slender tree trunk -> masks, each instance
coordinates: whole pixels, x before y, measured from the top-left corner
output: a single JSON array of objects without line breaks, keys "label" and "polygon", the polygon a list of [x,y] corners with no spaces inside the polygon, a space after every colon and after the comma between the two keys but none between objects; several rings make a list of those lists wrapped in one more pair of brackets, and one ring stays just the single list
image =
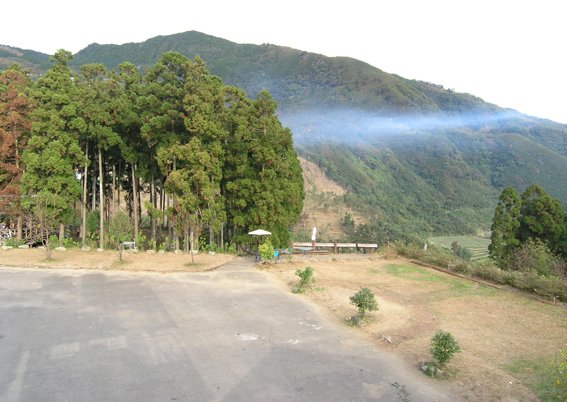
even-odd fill
[{"label": "slender tree trunk", "polygon": [[82,247],[86,246],[87,229],[86,225],[87,219],[87,207],[88,185],[88,140],[85,147],[85,161],[83,177],[83,189],[81,217],[82,217],[81,222],[81,237]]},{"label": "slender tree trunk", "polygon": [[22,238],[22,223],[23,219],[21,215],[18,215],[17,220],[17,231],[16,238],[17,240],[21,240]]},{"label": "slender tree trunk", "polygon": [[220,236],[220,246],[221,250],[224,250],[224,223],[225,222],[221,223]]},{"label": "slender tree trunk", "polygon": [[121,187],[120,183],[121,173],[121,163],[119,163],[118,168],[118,177],[117,196],[117,210],[119,210],[121,205]]},{"label": "slender tree trunk", "polygon": [[174,230],[173,233],[174,241],[174,245],[175,251],[181,250],[180,249],[180,245],[179,236],[176,230]]},{"label": "slender tree trunk", "polygon": [[[177,230],[176,231],[175,228],[173,233],[175,246],[175,251],[179,250],[179,240]],[[173,225],[178,225],[176,211],[175,211],[172,216]],[[176,210],[178,206],[177,203],[177,198],[174,194],[173,197],[173,201],[174,211],[175,209]],[[173,171],[176,171],[176,160],[174,156],[173,163]]]},{"label": "slender tree trunk", "polygon": [[160,183],[160,190],[162,194],[162,215],[162,225],[164,228],[169,227],[167,213],[166,215],[166,211],[169,206],[169,197],[167,193],[163,187],[163,183],[161,181]]},{"label": "slender tree trunk", "polygon": [[169,218],[165,219],[166,216],[165,211],[169,209],[170,205],[170,200],[169,196],[166,192],[165,194],[165,198],[164,219],[164,223],[167,227],[168,232],[168,236],[172,241],[172,234],[173,236],[172,229],[172,224],[170,219]]},{"label": "slender tree trunk", "polygon": [[137,204],[137,208],[136,210],[138,218],[138,226],[141,221],[142,215],[142,210],[141,191],[141,187],[139,177],[136,177],[137,201],[138,200]]},{"label": "slender tree trunk", "polygon": [[49,235],[46,231],[45,243],[46,253],[46,258],[47,260],[51,260],[51,247],[49,239]]},{"label": "slender tree trunk", "polygon": [[151,237],[152,241],[157,242],[157,220],[155,217],[155,211],[157,211],[156,188],[155,184],[155,180],[152,174],[151,183],[150,181],[151,190],[150,188],[151,200],[152,204],[154,213],[152,214],[151,219]]},{"label": "slender tree trunk", "polygon": [[15,133],[15,124],[12,128],[13,132],[13,138],[15,138],[15,161],[16,169],[19,170],[19,149],[18,138]]},{"label": "slender tree trunk", "polygon": [[194,251],[193,253],[194,247],[194,232],[192,227],[191,226],[189,237],[190,251],[192,264],[194,264]]},{"label": "slender tree trunk", "polygon": [[190,250],[189,249],[190,245],[189,236],[189,229],[187,226],[184,231],[184,239],[183,243],[184,247],[184,250],[187,254]]},{"label": "slender tree trunk", "polygon": [[60,245],[62,244],[64,240],[65,228],[65,224],[62,222],[60,222],[59,233],[59,241]]},{"label": "slender tree trunk", "polygon": [[159,220],[159,224],[162,228],[165,227],[165,223],[163,217],[164,207],[165,201],[163,187],[161,183],[161,180],[158,180],[159,186],[159,206],[161,213],[162,211],[162,216]]},{"label": "slender tree trunk", "polygon": [[91,210],[93,211],[97,209],[96,206],[96,197],[97,193],[96,186],[96,177],[94,171],[94,165],[93,168],[93,175],[91,183],[92,199],[91,206]]},{"label": "slender tree trunk", "polygon": [[116,198],[115,194],[116,190],[116,167],[114,163],[112,166],[112,184],[111,193],[112,191],[111,198],[111,203],[112,207],[110,213],[110,217],[114,217],[116,213]]},{"label": "slender tree trunk", "polygon": [[25,236],[28,240],[29,239],[33,237],[32,231],[32,227],[30,215],[28,215],[24,218],[26,218],[26,221]]},{"label": "slender tree trunk", "polygon": [[99,246],[102,250],[104,247],[104,199],[103,174],[102,153],[101,146],[99,143],[98,150],[99,177],[99,198],[100,206],[99,204],[100,218],[100,242]]},{"label": "slender tree trunk", "polygon": [[132,163],[131,166],[132,181],[133,201],[133,208],[134,230],[134,240],[138,239],[139,224],[138,219],[138,197],[137,180],[135,172],[136,170],[135,163]]},{"label": "slender tree trunk", "polygon": [[46,211],[44,210],[42,205],[42,209],[39,221],[39,230],[40,236],[45,247],[46,253],[46,259],[49,260],[51,259],[51,251],[49,235],[49,230],[47,229],[46,218]]}]

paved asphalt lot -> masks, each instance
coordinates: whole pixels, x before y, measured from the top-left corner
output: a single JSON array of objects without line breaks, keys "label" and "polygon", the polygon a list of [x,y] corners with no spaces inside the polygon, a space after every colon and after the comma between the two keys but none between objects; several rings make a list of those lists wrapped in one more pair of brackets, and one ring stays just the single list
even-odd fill
[{"label": "paved asphalt lot", "polygon": [[286,400],[309,401],[400,401],[409,394],[410,401],[452,401],[458,398],[445,393],[436,382],[425,377],[414,367],[364,341],[349,329],[326,318],[301,296],[294,295],[263,273],[252,269],[249,261],[240,259],[216,271],[190,274],[155,274],[60,270],[0,269],[0,401],[277,401]]}]

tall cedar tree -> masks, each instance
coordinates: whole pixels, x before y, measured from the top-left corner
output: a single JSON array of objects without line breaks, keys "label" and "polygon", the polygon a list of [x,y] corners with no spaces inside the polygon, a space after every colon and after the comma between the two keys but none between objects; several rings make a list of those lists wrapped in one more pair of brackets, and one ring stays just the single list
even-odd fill
[{"label": "tall cedar tree", "polygon": [[184,129],[173,138],[173,143],[163,145],[158,151],[158,162],[166,176],[165,189],[175,197],[171,211],[176,232],[185,237],[185,250],[193,249],[194,238],[198,236],[205,223],[212,229],[219,226],[224,216],[220,187],[223,154],[222,143],[226,136],[222,121],[222,117],[224,102],[222,81],[207,72],[203,62],[198,58],[192,62],[180,55],[170,54],[179,64],[178,77],[183,77],[184,86],[182,103],[184,110]]},{"label": "tall cedar tree", "polygon": [[521,202],[520,196],[514,188],[509,187],[504,189],[500,196],[495,212],[491,229],[491,243],[489,246],[489,251],[490,255],[496,262],[500,266],[506,263],[507,260],[515,249],[521,244],[518,238],[518,230],[520,226]]},{"label": "tall cedar tree", "polygon": [[[173,146],[187,142],[188,138],[184,123],[185,115],[183,101],[185,94],[185,84],[189,61],[185,56],[175,52],[166,52],[162,57],[148,72],[145,78],[145,88],[144,95],[140,100],[141,115],[143,123],[141,130],[142,135],[146,140],[148,152],[157,156],[161,149],[168,149]],[[175,195],[172,200],[173,206],[169,208],[170,219],[169,223],[176,227],[183,226],[183,222],[177,222],[178,218],[176,210],[179,204]],[[165,178],[172,171],[176,170],[177,161],[173,159],[170,164],[161,164],[162,172]],[[173,232],[175,249],[179,248],[178,231]]]},{"label": "tall cedar tree", "polygon": [[273,242],[277,245],[284,245],[289,242],[289,227],[298,220],[303,206],[304,192],[301,168],[294,149],[290,130],[282,127],[276,115],[276,104],[267,91],[261,92],[255,101],[248,101],[240,90],[232,89],[227,92],[227,103],[232,111],[228,124],[231,134],[226,144],[227,159],[224,172],[223,191],[227,201],[227,211],[234,236],[238,243],[245,241],[247,230],[262,227],[273,232]]},{"label": "tall cedar tree", "polygon": [[[141,130],[142,124],[140,100],[143,94],[142,77],[136,66],[128,62],[124,62],[118,66],[119,71],[118,76],[118,81],[122,91],[120,101],[120,115],[118,127],[122,140],[120,146],[122,156],[130,167],[129,172],[132,195],[132,216],[134,224],[133,229],[134,238],[137,238],[139,233],[139,221],[138,217],[139,201],[137,195],[138,191],[137,184],[139,176],[138,171],[141,164],[145,171],[151,171],[150,177],[155,177],[158,170],[155,163],[151,163],[155,157],[155,148],[149,148],[147,143],[142,137]],[[155,228],[155,218],[152,221],[152,240],[156,241]]]},{"label": "tall cedar tree", "polygon": [[562,250],[561,244],[562,236],[565,230],[565,214],[560,201],[550,196],[539,185],[532,185],[525,190],[522,194],[521,214],[518,232],[518,240],[523,243],[530,238],[537,238],[545,242],[552,251],[559,254]]},{"label": "tall cedar tree", "polygon": [[59,223],[69,222],[72,218],[73,204],[81,195],[81,186],[76,177],[76,169],[84,158],[78,143],[79,134],[86,129],[86,125],[80,114],[76,90],[68,64],[72,58],[71,52],[60,50],[52,58],[54,64],[50,70],[38,80],[34,94],[37,106],[32,115],[32,135],[23,156],[25,168],[21,181],[21,190],[24,195],[23,200],[40,220],[43,235],[49,253],[49,236],[55,229]]},{"label": "tall cedar tree", "polygon": [[18,237],[21,236],[21,220],[22,212],[20,202],[20,179],[23,172],[23,168],[20,162],[21,158],[31,132],[31,122],[30,115],[33,107],[29,94],[32,82],[26,73],[16,66],[0,73],[0,211],[10,217],[15,217],[18,221]]},{"label": "tall cedar tree", "polygon": [[539,185],[532,185],[524,191],[520,197],[514,188],[505,188],[499,199],[492,225],[491,243],[489,247],[490,255],[501,267],[505,268],[514,251],[531,239],[543,242],[555,254],[567,255],[567,215],[564,211],[560,201],[550,196]]},{"label": "tall cedar tree", "polygon": [[105,198],[106,191],[104,183],[105,173],[105,164],[103,158],[106,151],[111,147],[118,144],[122,141],[114,129],[117,124],[115,113],[118,106],[117,102],[120,98],[119,89],[115,81],[111,79],[104,65],[100,64],[88,64],[82,66],[79,84],[79,90],[82,103],[82,115],[86,125],[86,139],[93,144],[97,151],[99,196],[99,215],[100,219],[99,226],[99,248],[105,248],[104,236]]},{"label": "tall cedar tree", "polygon": [[[213,233],[218,232],[226,217],[224,210],[224,200],[222,196],[220,186],[225,154],[223,146],[228,136],[224,123],[226,109],[224,84],[220,78],[212,75],[207,71],[203,60],[197,57],[189,66],[188,75],[185,84],[184,108],[186,113],[184,124],[196,150],[201,152],[203,160],[201,164],[206,166],[196,167],[199,171],[197,175],[199,198],[199,218],[195,228],[197,235],[205,225],[209,227],[211,236],[208,241],[213,242]],[[199,140],[194,142],[193,138]]]}]

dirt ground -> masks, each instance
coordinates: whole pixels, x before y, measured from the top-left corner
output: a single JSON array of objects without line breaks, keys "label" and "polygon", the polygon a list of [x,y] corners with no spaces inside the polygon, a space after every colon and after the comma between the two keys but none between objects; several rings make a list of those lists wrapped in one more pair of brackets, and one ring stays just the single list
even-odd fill
[{"label": "dirt ground", "polygon": [[310,266],[314,269],[315,284],[304,296],[325,307],[333,319],[343,322],[357,313],[349,298],[362,287],[368,287],[376,296],[380,309],[373,314],[373,321],[359,329],[360,333],[381,347],[395,351],[418,368],[420,362],[430,361],[429,344],[431,338],[439,328],[452,333],[462,349],[449,364],[453,376],[445,381],[447,386],[467,400],[529,401],[538,399],[522,380],[531,376],[528,368],[514,376],[512,367],[516,367],[520,361],[547,362],[562,348],[567,347],[567,310],[563,307],[544,304],[516,293],[481,285],[398,259],[386,259],[380,256],[352,257],[342,255],[295,258],[288,262],[261,267],[292,288],[299,280],[294,271]]},{"label": "dirt ground", "polygon": [[184,272],[203,271],[215,268],[235,258],[233,255],[223,254],[210,255],[206,253],[199,253],[195,255],[193,264],[190,254],[184,254],[164,253],[166,254],[126,251],[123,255],[123,262],[119,261],[118,251],[108,250],[99,253],[95,250],[85,251],[78,249],[69,249],[65,251],[53,251],[51,260],[46,260],[45,251],[40,249],[14,249],[6,250],[0,249],[0,265],[33,268],[37,267],[44,268],[96,269],[134,271],[169,272]]}]

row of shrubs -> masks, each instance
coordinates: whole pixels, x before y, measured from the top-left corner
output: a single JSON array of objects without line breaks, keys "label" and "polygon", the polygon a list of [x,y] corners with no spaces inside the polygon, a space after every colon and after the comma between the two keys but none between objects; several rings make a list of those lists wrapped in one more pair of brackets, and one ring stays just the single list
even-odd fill
[{"label": "row of shrubs", "polygon": [[[159,243],[147,238],[145,235],[140,233],[136,239],[136,243],[138,250],[143,251],[149,250],[160,251],[173,251],[173,241],[168,237]],[[75,240],[69,237],[65,237],[61,243],[57,235],[50,235],[49,240],[50,248],[63,247],[69,249],[82,247],[80,240]],[[200,241],[199,246],[199,251],[206,252],[210,251],[235,254],[237,251],[235,245],[231,244],[221,247],[214,244],[210,245],[204,241]],[[27,244],[27,240],[11,238],[3,241],[1,245],[15,247]],[[94,239],[87,239],[86,245],[92,248],[97,248],[99,244],[98,240]],[[105,246],[110,249],[116,249],[117,245],[116,241],[112,240],[109,236]]]},{"label": "row of shrubs", "polygon": [[434,246],[429,246],[426,251],[421,247],[414,244],[396,243],[396,250],[397,254],[433,265],[449,269],[456,272],[491,281],[498,284],[507,285],[551,299],[567,302],[567,281],[560,276],[554,275],[545,276],[538,274],[537,270],[531,269],[519,270],[517,266],[515,270],[504,270],[499,268],[491,260],[480,262],[468,262],[456,257],[445,250]]}]

